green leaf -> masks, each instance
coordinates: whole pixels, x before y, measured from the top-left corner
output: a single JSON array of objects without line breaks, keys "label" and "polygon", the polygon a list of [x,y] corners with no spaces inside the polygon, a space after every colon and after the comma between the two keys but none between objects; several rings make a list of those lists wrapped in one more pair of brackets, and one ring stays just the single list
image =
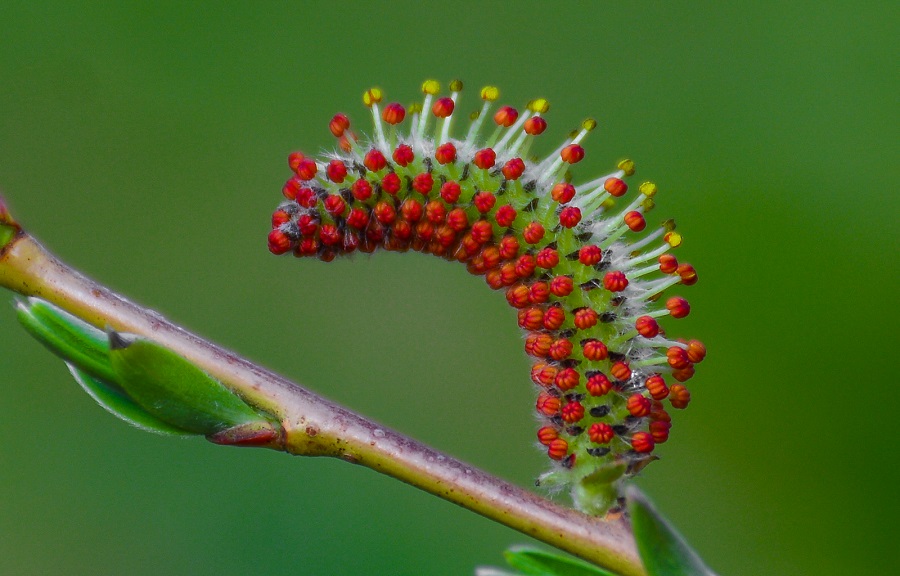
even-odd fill
[{"label": "green leaf", "polygon": [[504,555],[508,564],[525,575],[532,576],[615,576],[614,574],[584,561],[572,558],[555,553],[528,547],[515,547],[506,551]]},{"label": "green leaf", "polygon": [[189,436],[189,433],[160,420],[150,414],[131,399],[117,386],[102,381],[81,370],[72,364],[66,363],[76,381],[99,405],[115,416],[142,430],[165,435],[176,436]]},{"label": "green leaf", "polygon": [[707,567],[698,555],[666,520],[656,511],[643,493],[634,486],[627,486],[626,495],[634,533],[639,553],[649,576],[715,576],[714,572]]},{"label": "green leaf", "polygon": [[197,434],[211,435],[233,427],[266,420],[236,395],[190,362],[166,348],[147,339],[109,331],[110,357],[116,380],[134,401],[153,416],[177,428]]},{"label": "green leaf", "polygon": [[47,302],[30,296],[27,300],[17,300],[17,315],[20,322],[29,333],[52,352],[80,370],[106,382],[115,382],[116,378],[109,360],[109,343],[107,334],[80,319]]}]

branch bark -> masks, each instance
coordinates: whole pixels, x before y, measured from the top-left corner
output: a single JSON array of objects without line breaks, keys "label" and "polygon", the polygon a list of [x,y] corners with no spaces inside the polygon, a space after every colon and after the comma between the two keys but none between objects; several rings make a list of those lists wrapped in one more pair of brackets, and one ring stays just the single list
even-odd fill
[{"label": "branch bark", "polygon": [[279,448],[293,455],[336,457],[355,464],[363,465],[412,485],[624,576],[646,576],[628,523],[624,518],[608,521],[562,507],[521,488],[508,483],[380,425],[204,339],[172,323],[153,311],[140,307],[67,266],[16,225],[5,211],[0,209],[0,223],[16,233],[8,235],[0,251],[0,285],[19,293],[47,300],[94,325],[139,334],[152,339],[183,356],[255,406],[279,418],[284,431]]}]

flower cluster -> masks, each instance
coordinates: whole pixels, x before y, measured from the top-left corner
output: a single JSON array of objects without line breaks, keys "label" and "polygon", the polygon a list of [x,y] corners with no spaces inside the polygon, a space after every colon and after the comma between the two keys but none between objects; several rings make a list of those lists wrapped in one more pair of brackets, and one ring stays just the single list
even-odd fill
[{"label": "flower cluster", "polygon": [[500,92],[492,85],[481,89],[482,107],[472,114],[463,138],[451,137],[462,82],[451,82],[449,96],[441,96],[439,83],[430,79],[423,84],[424,101],[405,107],[398,103],[382,103],[382,91],[373,87],[362,96],[375,122],[371,138],[355,132],[347,115],[335,114],[328,127],[338,140],[338,150],[317,160],[295,151],[288,160],[294,175],[282,187],[285,199],[274,213],[267,244],[272,253],[316,257],[325,261],[354,252],[418,250],[465,264],[470,273],[483,276],[492,289],[505,291],[507,301],[518,311],[518,325],[526,331],[525,350],[533,359],[531,378],[538,390],[535,408],[541,423],[536,437],[555,466],[540,479],[546,485],[572,486],[576,504],[583,510],[601,514],[615,501],[617,480],[640,470],[649,461],[656,446],[667,441],[672,421],[665,407],[686,408],[691,398],[685,384],[707,352],[701,342],[668,339],[659,321],[665,317],[683,318],[691,311],[688,302],[679,296],[661,297],[670,286],[695,284],[697,271],[670,253],[683,240],[670,219],[657,226],[648,225],[647,214],[653,207],[658,187],[650,181],[631,187],[624,179],[635,174],[634,162],[623,159],[611,173],[573,185],[570,168],[585,157],[582,141],[597,125],[589,118],[546,158],[530,158],[529,149],[546,128],[547,100],[534,99],[522,109],[495,105]]}]

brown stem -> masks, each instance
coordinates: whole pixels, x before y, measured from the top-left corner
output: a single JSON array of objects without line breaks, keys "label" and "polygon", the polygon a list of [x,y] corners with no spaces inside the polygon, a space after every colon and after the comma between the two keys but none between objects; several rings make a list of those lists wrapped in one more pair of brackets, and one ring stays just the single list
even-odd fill
[{"label": "brown stem", "polygon": [[17,234],[0,249],[0,285],[24,295],[40,297],[99,327],[104,326],[149,337],[193,362],[253,405],[280,418],[284,431],[284,451],[297,455],[337,457],[384,473],[606,568],[626,576],[645,576],[629,526],[624,519],[607,521],[567,509],[441,453],[367,419],[171,323],[157,313],[141,307],[103,287],[59,261],[28,234],[17,230]]}]

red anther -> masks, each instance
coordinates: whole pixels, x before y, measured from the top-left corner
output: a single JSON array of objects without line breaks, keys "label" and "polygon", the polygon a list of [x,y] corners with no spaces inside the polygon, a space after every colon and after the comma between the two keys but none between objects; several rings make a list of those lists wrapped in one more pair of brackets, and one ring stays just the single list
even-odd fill
[{"label": "red anther", "polygon": [[553,342],[548,352],[550,357],[555,360],[562,360],[568,357],[571,353],[573,349],[572,342],[566,338],[560,338]]},{"label": "red anther", "polygon": [[640,232],[646,228],[646,222],[643,215],[638,211],[630,211],[624,215],[624,221],[631,230],[635,232]]},{"label": "red anther", "polygon": [[505,286],[509,286],[517,282],[519,278],[515,270],[515,264],[512,262],[507,262],[502,265],[499,270],[500,271],[501,283]]},{"label": "red anther", "polygon": [[538,396],[535,405],[538,412],[544,415],[552,417],[559,413],[561,403],[559,399],[545,392],[541,392]]},{"label": "red anther", "polygon": [[573,389],[579,385],[581,376],[579,372],[573,368],[570,367],[564,368],[558,371],[554,380],[555,385],[561,390],[566,391]]},{"label": "red anther", "polygon": [[702,362],[706,355],[706,349],[704,344],[698,340],[690,340],[688,343],[687,355],[689,360],[693,363],[697,363]]},{"label": "red anther", "polygon": [[517,216],[517,212],[512,205],[507,204],[498,208],[497,212],[495,214],[495,219],[499,226],[503,227],[507,227],[511,226]]},{"label": "red anther", "polygon": [[[352,148],[350,141],[346,136],[341,136],[338,140],[339,145],[340,149],[347,153],[351,152]],[[354,135],[354,142],[358,140]]]},{"label": "red anther", "polygon": [[347,218],[347,225],[354,228],[363,229],[368,224],[369,216],[367,211],[357,207],[352,208]]},{"label": "red anther", "polygon": [[460,232],[468,228],[468,217],[464,210],[460,208],[455,208],[447,214],[447,225],[455,232]]},{"label": "red anther", "polygon": [[268,235],[268,248],[271,253],[278,255],[283,254],[291,249],[291,240],[288,235],[277,229],[273,229]]},{"label": "red anther", "polygon": [[326,169],[326,174],[329,180],[336,183],[342,183],[347,175],[347,168],[341,160],[334,159],[330,161]]},{"label": "red anther", "polygon": [[561,327],[565,320],[565,312],[562,307],[557,304],[546,309],[544,313],[543,326],[548,330],[557,330]]},{"label": "red anther", "polygon": [[641,431],[642,432],[637,432],[632,436],[631,443],[635,452],[642,453],[648,453],[653,451],[655,444],[653,437],[650,433]]},{"label": "red anther", "polygon": [[495,165],[496,159],[496,152],[491,148],[486,148],[476,152],[473,159],[473,163],[480,169],[490,169]]},{"label": "red anther", "polygon": [[325,248],[323,245],[322,251],[321,249],[317,255],[320,260],[324,262],[329,262],[333,261],[336,256],[335,250],[331,248]]},{"label": "red anther", "polygon": [[575,144],[570,144],[561,149],[560,156],[563,161],[570,164],[574,164],[579,162],[584,158],[585,152],[582,146]]},{"label": "red anther", "polygon": [[598,264],[602,258],[602,251],[599,246],[593,245],[585,245],[579,251],[579,262],[586,266],[592,266]]},{"label": "red anther", "polygon": [[463,262],[477,254],[481,247],[481,243],[477,242],[472,236],[470,232],[469,234],[464,235],[460,242],[460,248],[461,252],[459,257],[459,261]]},{"label": "red anther", "polygon": [[304,159],[299,161],[295,170],[295,172],[301,180],[306,181],[313,179],[316,175],[317,171],[317,166],[316,162],[310,159]]},{"label": "red anther", "polygon": [[623,271],[611,271],[606,273],[603,280],[604,287],[611,292],[616,292],[623,291],[628,286],[629,282]]},{"label": "red anther", "polygon": [[537,437],[540,443],[546,446],[548,446],[555,440],[559,437],[558,431],[554,427],[548,426],[544,426],[539,429],[537,433]]},{"label": "red anther", "polygon": [[647,379],[644,384],[646,389],[655,400],[661,400],[665,398],[669,395],[669,390],[662,376],[658,374],[654,374]]},{"label": "red anther", "polygon": [[351,191],[354,197],[359,201],[364,202],[370,198],[372,194],[372,186],[366,179],[357,179],[351,186]]},{"label": "red anther", "polygon": [[510,305],[516,308],[526,308],[530,303],[528,286],[520,284],[507,289],[506,296],[507,300]]},{"label": "red anther", "polygon": [[678,265],[677,258],[673,255],[668,253],[660,255],[658,259],[660,271],[666,274],[671,274],[676,272]]},{"label": "red anther", "polygon": [[392,157],[396,164],[400,166],[405,167],[413,162],[415,156],[411,147],[405,144],[401,144],[393,151]]},{"label": "red anther", "polygon": [[688,358],[687,350],[679,346],[673,346],[668,349],[666,353],[668,364],[675,369],[683,369],[690,365],[690,361]]},{"label": "red anther", "polygon": [[345,230],[343,240],[343,248],[345,253],[351,253],[355,251],[359,245],[360,241],[359,238],[355,232],[351,230]]},{"label": "red anther", "polygon": [[549,300],[550,292],[549,285],[545,282],[534,282],[530,287],[530,298],[532,303],[535,304],[545,303]]},{"label": "red anther", "polygon": [[599,319],[597,312],[590,308],[586,307],[583,307],[575,310],[574,321],[574,325],[581,330],[586,330],[596,325]]},{"label": "red anther", "polygon": [[518,323],[521,328],[528,330],[536,330],[543,327],[543,312],[540,308],[534,307],[519,310],[518,317]]},{"label": "red anther", "polygon": [[288,164],[291,170],[295,172],[299,169],[301,162],[305,159],[305,155],[300,152],[291,152],[288,157]]},{"label": "red anther", "polygon": [[551,196],[553,200],[561,204],[565,204],[572,200],[576,192],[575,187],[569,183],[561,182],[556,184],[555,184],[551,191]]},{"label": "red anther", "polygon": [[492,209],[496,201],[496,197],[490,192],[482,191],[475,194],[473,200],[475,207],[481,214],[485,214]]},{"label": "red anther", "polygon": [[593,423],[588,430],[588,435],[591,442],[599,444],[606,444],[610,442],[616,434],[610,425],[603,423]]},{"label": "red anther", "polygon": [[409,197],[401,206],[400,210],[401,210],[402,217],[412,223],[418,222],[421,218],[423,214],[423,207],[421,202]]},{"label": "red anther", "polygon": [[493,228],[489,221],[483,220],[478,220],[472,224],[471,233],[474,240],[482,244],[489,241],[493,235]]},{"label": "red anther", "polygon": [[539,251],[536,257],[536,262],[539,267],[546,269],[553,269],[559,262],[559,254],[557,250],[553,248],[548,247]]},{"label": "red anther", "polygon": [[532,367],[531,376],[534,383],[544,387],[548,387],[554,383],[558,370],[556,367],[543,362],[537,362]]},{"label": "red anther", "polygon": [[309,214],[303,214],[298,217],[297,222],[298,228],[302,236],[313,236],[317,231],[319,222],[317,216],[313,216]]},{"label": "red anther", "polygon": [[688,380],[694,376],[695,372],[695,367],[691,364],[683,368],[674,370],[673,369],[672,376],[675,380],[680,382],[684,382]]},{"label": "red anther", "polygon": [[376,172],[385,168],[387,164],[387,161],[381,151],[377,149],[371,149],[366,154],[364,158],[364,165],[371,171]]},{"label": "red anther", "polygon": [[339,137],[343,136],[345,131],[350,127],[350,122],[347,116],[341,113],[334,115],[329,124],[330,130],[335,137]]},{"label": "red anther", "polygon": [[411,239],[413,235],[413,231],[412,224],[405,220],[398,220],[393,225],[391,229],[393,238],[400,241],[405,242]]},{"label": "red anther", "polygon": [[572,228],[578,224],[581,220],[581,211],[578,207],[568,206],[561,210],[559,217],[560,224],[565,228]]},{"label": "red anther", "polygon": [[394,125],[401,123],[404,120],[406,112],[405,108],[400,103],[391,103],[386,105],[382,112],[382,117],[385,122],[389,124]]},{"label": "red anther", "polygon": [[667,300],[666,307],[669,311],[672,317],[677,318],[682,318],[687,316],[690,312],[690,305],[686,299],[679,297],[672,297]]},{"label": "red anther", "polygon": [[455,147],[452,143],[448,142],[438,146],[435,152],[435,158],[439,164],[444,165],[454,162],[457,156],[457,152]]},{"label": "red anther", "polygon": [[515,269],[518,276],[523,279],[531,277],[535,270],[536,264],[534,257],[529,254],[524,254],[516,260]]},{"label": "red anther", "polygon": [[461,187],[457,182],[449,181],[443,184],[440,190],[440,194],[443,200],[449,204],[453,204],[456,203],[460,196],[461,192]]},{"label": "red anther", "polygon": [[303,187],[298,190],[296,194],[296,200],[301,207],[312,208],[318,204],[318,197],[314,191],[310,188]]},{"label": "red anther", "polygon": [[295,249],[295,255],[308,256],[316,254],[318,251],[319,245],[318,241],[313,238],[302,238]]},{"label": "red anther", "polygon": [[[416,235],[419,239],[427,242],[431,240],[434,234],[435,227],[432,221],[424,220],[417,223],[415,227]],[[427,213],[427,206],[426,208],[426,215]]]},{"label": "red anther", "polygon": [[651,436],[656,444],[660,444],[666,442],[669,437],[669,432],[671,428],[671,422],[655,421],[650,423],[649,427]]},{"label": "red anther", "polygon": [[417,175],[413,178],[412,185],[414,190],[426,196],[431,192],[434,182],[432,175],[426,172]]},{"label": "red anther", "polygon": [[273,213],[271,223],[272,221],[272,228],[276,228],[282,224],[290,221],[290,215],[285,212],[281,210],[278,210]]},{"label": "red anther", "polygon": [[523,231],[523,237],[528,244],[537,244],[545,235],[545,228],[538,222],[529,222]]},{"label": "red anther", "polygon": [[[377,204],[372,213],[376,215],[376,220],[370,222],[369,226],[366,229],[366,238],[370,243],[375,244],[382,242],[384,238],[385,229],[381,222],[377,218],[377,211],[378,207]],[[392,211],[393,207],[388,206]]]},{"label": "red anther", "polygon": [[673,384],[670,388],[670,402],[673,407],[677,409],[682,409],[686,408],[690,401],[691,397],[690,393],[684,385],[679,383],[680,384]]},{"label": "red anther", "polygon": [[655,400],[651,409],[650,418],[652,421],[656,421],[671,422],[671,417],[668,413],[664,408],[661,402]]},{"label": "red anther", "polygon": [[534,116],[525,121],[523,127],[525,132],[530,135],[539,135],[544,132],[547,126],[547,123],[545,119],[539,116]]},{"label": "red anther", "polygon": [[394,208],[391,204],[382,201],[376,204],[373,210],[373,214],[380,223],[387,225],[391,224],[396,219],[396,212]]},{"label": "red anther", "polygon": [[696,271],[692,265],[687,263],[683,263],[678,266],[677,273],[681,278],[681,283],[688,286],[696,284],[698,278]]},{"label": "red anther", "polygon": [[605,360],[608,356],[608,348],[602,341],[595,339],[587,339],[582,342],[583,356],[590,361],[600,361]]},{"label": "red anther", "polygon": [[511,127],[516,121],[519,114],[517,110],[509,106],[502,106],[495,114],[493,119],[498,126]]},{"label": "red anther", "polygon": [[440,224],[444,222],[446,218],[446,208],[443,203],[437,200],[431,200],[425,206],[425,215],[428,221],[435,224]]},{"label": "red anther", "polygon": [[562,407],[561,414],[563,421],[571,424],[580,421],[584,416],[585,410],[583,405],[577,401],[570,401]]},{"label": "red anther", "polygon": [[611,375],[618,380],[623,382],[627,381],[631,378],[632,372],[629,366],[626,362],[622,361],[617,361],[612,364],[610,371]]},{"label": "red anther", "polygon": [[643,417],[649,415],[651,411],[651,403],[650,399],[638,393],[634,393],[628,398],[626,406],[630,414],[635,417]]},{"label": "red anther", "polygon": [[457,233],[447,224],[441,224],[435,232],[435,239],[439,245],[446,249],[455,244],[457,237]]},{"label": "red anther", "polygon": [[595,397],[602,396],[608,393],[613,387],[612,382],[608,379],[606,375],[601,372],[589,372],[586,388],[589,394]]},{"label": "red anther", "polygon": [[574,284],[572,278],[568,276],[557,276],[552,279],[550,283],[550,290],[553,295],[562,298],[567,296],[574,290]]},{"label": "red anther", "polygon": [[298,177],[292,177],[291,179],[287,180],[282,189],[283,196],[290,200],[294,200],[296,197],[298,191],[302,188],[302,184]]},{"label": "red anther", "polygon": [[495,246],[488,246],[481,251],[481,258],[485,269],[491,269],[497,267],[499,264],[501,259],[499,249]]},{"label": "red anther", "polygon": [[568,445],[567,441],[561,438],[557,438],[548,445],[548,456],[554,460],[563,460],[566,456],[568,452]]},{"label": "red anther", "polygon": [[399,176],[393,172],[388,172],[381,180],[381,187],[387,194],[395,195],[399,192],[402,186],[402,183]]},{"label": "red anther", "polygon": [[525,345],[525,349],[527,354],[537,357],[546,357],[548,354],[553,343],[552,337],[546,334],[540,333],[532,333],[526,336]]},{"label": "red anther", "polygon": [[653,338],[659,334],[660,330],[659,324],[653,317],[644,315],[638,318],[635,322],[635,327],[640,335],[646,338]]},{"label": "red anther", "polygon": [[627,184],[619,178],[611,177],[604,182],[604,189],[611,195],[617,197],[621,197],[627,192],[628,188]]},{"label": "red anther", "polygon": [[503,177],[509,180],[517,180],[523,173],[525,169],[525,162],[520,158],[513,158],[505,163],[502,169]]},{"label": "red anther", "polygon": [[443,97],[436,100],[432,107],[432,113],[439,118],[445,118],[450,116],[453,112],[455,104],[451,98],[447,97]]},{"label": "red anther", "polygon": [[500,257],[507,260],[515,258],[518,254],[519,250],[519,243],[516,237],[512,235],[507,235],[502,238],[498,246]]},{"label": "red anther", "polygon": [[489,287],[494,290],[498,290],[503,287],[502,278],[501,278],[499,270],[495,269],[492,269],[487,271],[485,275],[485,280]]},{"label": "red anther", "polygon": [[327,212],[336,217],[342,215],[346,208],[346,203],[341,196],[333,194],[326,196],[324,202],[324,206]]},{"label": "red anther", "polygon": [[319,230],[319,239],[324,246],[336,246],[340,244],[342,240],[342,235],[340,229],[336,226],[332,224],[323,224]]}]

